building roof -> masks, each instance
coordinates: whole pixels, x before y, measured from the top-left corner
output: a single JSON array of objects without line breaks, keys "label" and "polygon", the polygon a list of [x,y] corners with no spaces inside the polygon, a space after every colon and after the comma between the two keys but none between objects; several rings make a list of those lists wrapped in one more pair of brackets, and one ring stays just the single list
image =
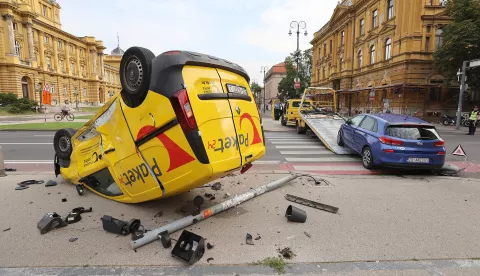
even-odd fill
[{"label": "building roof", "polygon": [[122,56],[124,54],[124,50],[122,49],[118,46],[113,50],[111,51],[111,55],[116,56]]},{"label": "building roof", "polygon": [[273,74],[286,74],[286,71],[285,62],[281,62],[271,67],[269,71],[266,74],[265,79],[267,79]]}]

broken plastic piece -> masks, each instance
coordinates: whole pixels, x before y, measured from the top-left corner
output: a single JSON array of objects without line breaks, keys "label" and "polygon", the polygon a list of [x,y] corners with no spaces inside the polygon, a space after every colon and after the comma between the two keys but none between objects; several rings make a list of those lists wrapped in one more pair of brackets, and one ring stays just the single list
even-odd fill
[{"label": "broken plastic piece", "polygon": [[71,238],[70,237],[69,242],[74,242],[79,239],[77,238]]},{"label": "broken plastic piece", "polygon": [[193,201],[193,204],[196,208],[193,214],[192,215],[194,216],[199,214],[200,212],[201,206],[204,202],[204,198],[201,196],[196,196]]},{"label": "broken plastic piece", "polygon": [[207,261],[208,264],[209,262],[214,260],[214,258],[208,258]]},{"label": "broken plastic piece", "polygon": [[304,232],[305,235],[309,238],[311,238],[311,236],[308,232]]},{"label": "broken plastic piece", "polygon": [[247,164],[241,169],[240,173],[243,174],[250,169],[253,165],[250,163],[248,164]]},{"label": "broken plastic piece", "polygon": [[36,184],[42,184],[45,182],[42,180],[38,180],[40,181],[34,180],[26,180],[28,181],[23,181],[18,183],[17,185],[24,186],[26,186]]},{"label": "broken plastic piece", "polygon": [[46,187],[56,186],[57,184],[57,182],[52,180],[50,180],[45,184],[45,188]]},{"label": "broken plastic piece", "polygon": [[286,216],[288,220],[288,221],[295,222],[303,223],[306,221],[307,215],[305,211],[294,206],[290,205],[289,205],[286,211],[285,217]]},{"label": "broken plastic piece", "polygon": [[84,191],[84,185],[80,184],[78,185],[76,185],[76,189],[78,194],[81,195],[83,195]]},{"label": "broken plastic piece", "polygon": [[81,220],[82,219],[80,213],[70,213],[66,216],[65,221],[68,224],[72,224],[77,222]]},{"label": "broken plastic piece", "polygon": [[313,201],[299,197],[288,194],[284,196],[287,200],[300,204],[310,207],[329,212],[333,213],[337,213],[339,208],[332,206]]},{"label": "broken plastic piece", "polygon": [[126,235],[127,235],[138,230],[141,224],[139,219],[133,219],[128,222],[116,219],[110,216],[106,215],[105,215],[100,219],[102,220],[103,228],[105,231],[117,234]]},{"label": "broken plastic piece", "polygon": [[67,202],[67,199],[66,198],[62,198],[61,202],[62,201],[63,202]]},{"label": "broken plastic piece", "polygon": [[209,250],[214,248],[215,246],[209,243],[207,243],[207,249],[209,249]]},{"label": "broken plastic piece", "polygon": [[51,212],[49,213],[48,213],[38,222],[37,227],[40,231],[41,234],[44,234],[48,232],[53,229],[60,228],[67,226],[67,223],[55,212]]},{"label": "broken plastic piece", "polygon": [[252,238],[252,235],[248,233],[247,232],[246,239],[246,244],[253,245],[254,245]]},{"label": "broken plastic piece", "polygon": [[165,231],[159,234],[159,239],[160,239],[162,244],[164,248],[170,248],[171,246],[171,238],[169,234],[168,235],[168,231]]},{"label": "broken plastic piece", "polygon": [[211,188],[212,188],[212,190],[216,191],[221,190],[222,186],[223,185],[219,182],[217,182],[213,184]]},{"label": "broken plastic piece", "polygon": [[17,190],[22,190],[27,189],[30,187],[28,186],[18,186],[14,189]]},{"label": "broken plastic piece", "polygon": [[191,265],[198,261],[203,257],[205,250],[204,242],[204,238],[200,236],[190,232],[185,229],[180,236],[171,253],[173,256],[178,258],[186,262]]}]

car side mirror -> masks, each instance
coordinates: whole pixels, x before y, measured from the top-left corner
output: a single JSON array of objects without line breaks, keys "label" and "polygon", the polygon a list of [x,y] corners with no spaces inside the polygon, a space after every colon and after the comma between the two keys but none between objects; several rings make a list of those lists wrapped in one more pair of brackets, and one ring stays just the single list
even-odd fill
[{"label": "car side mirror", "polygon": [[346,122],[346,124],[351,125],[352,124],[352,120],[350,119],[349,118]]}]

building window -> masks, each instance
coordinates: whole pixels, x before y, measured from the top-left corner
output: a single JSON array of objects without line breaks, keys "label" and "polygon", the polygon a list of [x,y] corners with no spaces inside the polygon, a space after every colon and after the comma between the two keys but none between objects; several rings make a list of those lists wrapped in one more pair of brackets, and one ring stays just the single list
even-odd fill
[{"label": "building window", "polygon": [[327,68],[323,67],[323,71],[322,74],[324,80],[326,77],[326,69]]},{"label": "building window", "polygon": [[13,22],[13,28],[14,30],[18,30],[18,24],[15,22]]},{"label": "building window", "polygon": [[392,18],[393,18],[394,14],[394,0],[387,0],[387,16],[388,20]]},{"label": "building window", "polygon": [[340,58],[339,63],[339,67],[341,72],[343,69],[343,58]]},{"label": "building window", "polygon": [[45,58],[48,70],[49,69],[51,68],[51,57],[50,56],[46,56]]},{"label": "building window", "polygon": [[84,66],[83,65],[79,68],[81,68],[81,73],[83,77],[85,75],[84,70]]},{"label": "building window", "polygon": [[71,70],[72,74],[75,74],[75,64],[73,61],[71,64]]},{"label": "building window", "polygon": [[46,5],[42,5],[42,13],[44,17],[47,17],[47,6]]},{"label": "building window", "polygon": [[430,47],[430,37],[426,37],[425,44],[425,52],[429,52],[430,50],[429,45]]},{"label": "building window", "polygon": [[29,98],[29,89],[28,82],[26,77],[22,77],[21,81],[22,85],[23,98]]},{"label": "building window", "polygon": [[55,86],[56,85],[52,84],[50,86],[50,93],[53,94],[55,93]]},{"label": "building window", "polygon": [[442,28],[439,28],[436,32],[436,49],[438,49],[443,46],[444,40],[444,32]]},{"label": "building window", "polygon": [[15,41],[15,53],[20,59],[21,57],[21,47],[20,43],[16,40]]},{"label": "building window", "polygon": [[69,49],[70,53],[73,53],[73,46],[71,45],[69,45]]},{"label": "building window", "polygon": [[327,54],[327,46],[325,42],[324,47],[324,56],[328,55]]},{"label": "building window", "polygon": [[64,86],[63,90],[65,97],[67,94],[67,88],[65,87]]},{"label": "building window", "polygon": [[362,67],[363,59],[363,54],[361,49],[360,51],[359,49],[357,58],[358,68],[361,68]]},{"label": "building window", "polygon": [[341,33],[341,44],[343,47],[345,40],[344,42],[345,37],[345,33],[343,30]]},{"label": "building window", "polygon": [[46,35],[44,35],[44,43],[47,44],[49,43],[49,37]]},{"label": "building window", "polygon": [[321,77],[320,69],[317,69],[317,81],[320,81]]},{"label": "building window", "polygon": [[375,47],[373,44],[370,48],[370,64],[374,64],[375,62]]},{"label": "building window", "polygon": [[431,26],[430,25],[426,27],[426,32],[429,33],[431,32]]},{"label": "building window", "polygon": [[364,33],[364,22],[365,24],[364,19],[361,19],[360,22],[360,35],[363,35]]},{"label": "building window", "polygon": [[87,88],[84,88],[83,93],[84,91],[84,95],[86,98],[87,94]]},{"label": "building window", "polygon": [[58,40],[58,49],[61,50],[62,48],[62,44],[61,40]]},{"label": "building window", "polygon": [[331,53],[332,53],[333,47],[333,43],[331,39],[329,42],[330,46],[329,44],[330,52]]},{"label": "building window", "polygon": [[378,25],[377,26],[378,22],[377,24],[378,14],[378,10],[374,10],[372,14],[372,24],[373,28],[376,28]]},{"label": "building window", "polygon": [[79,55],[82,56],[83,56],[83,49],[79,49]]},{"label": "building window", "polygon": [[64,73],[65,72],[64,65],[64,60],[59,60],[61,72]]},{"label": "building window", "polygon": [[389,37],[386,41],[385,48],[385,60],[389,60],[391,57],[392,42],[390,38]]}]

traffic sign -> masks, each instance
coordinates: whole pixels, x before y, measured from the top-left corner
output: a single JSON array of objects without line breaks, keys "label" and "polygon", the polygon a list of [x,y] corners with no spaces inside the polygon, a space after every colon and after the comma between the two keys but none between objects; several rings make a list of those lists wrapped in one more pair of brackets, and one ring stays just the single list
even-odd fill
[{"label": "traffic sign", "polygon": [[375,100],[375,92],[372,90],[369,95],[369,100],[370,102],[374,102]]},{"label": "traffic sign", "polygon": [[465,156],[467,156],[465,152],[461,146],[460,143],[457,148],[452,152],[452,155],[463,156],[467,157]]},{"label": "traffic sign", "polygon": [[296,82],[300,82],[300,81],[299,77],[295,77],[294,81]]},{"label": "traffic sign", "polygon": [[300,87],[300,82],[295,82],[294,87],[295,89],[299,89]]}]

